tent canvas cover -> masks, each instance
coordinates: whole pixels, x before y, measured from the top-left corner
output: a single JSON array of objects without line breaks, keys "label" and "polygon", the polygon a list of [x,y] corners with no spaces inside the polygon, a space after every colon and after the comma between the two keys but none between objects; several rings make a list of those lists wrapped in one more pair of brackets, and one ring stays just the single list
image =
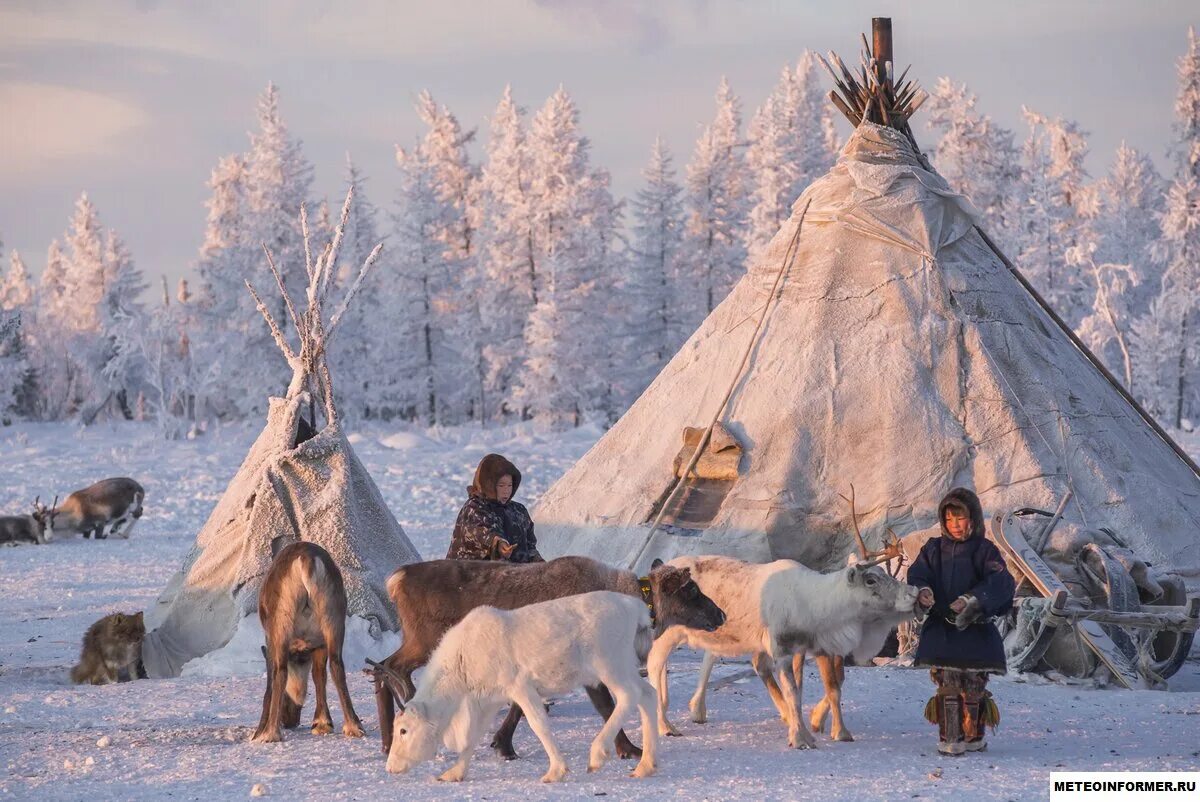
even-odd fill
[{"label": "tent canvas cover", "polygon": [[[257,614],[258,593],[272,560],[272,541],[278,538],[314,542],[328,551],[344,576],[349,615],[368,620],[372,634],[397,628],[396,614],[384,587],[388,576],[400,566],[420,559],[340,427],[325,358],[325,346],[377,255],[378,247],[367,261],[337,311],[327,323],[321,312],[352,197],[348,194],[339,227],[332,242],[315,265],[308,263],[308,304],[302,315],[297,313],[278,273],[272,268],[300,339],[300,351],[294,351],[260,300],[259,307],[295,373],[285,398],[271,398],[265,427],[199,534],[183,565],[146,616],[148,631],[142,646],[142,660],[150,677],[178,677],[187,661],[203,656],[227,644],[245,617]],[[312,434],[316,422],[303,416],[316,396],[324,402],[325,426]]]},{"label": "tent canvas cover", "polygon": [[[852,545],[849,509],[840,496],[855,484],[859,516],[868,544],[878,547],[888,526],[901,535],[935,526],[938,500],[953,486],[974,488],[988,511],[1025,506],[1053,509],[1069,489],[1075,494],[1067,513],[1087,526],[1112,528],[1144,560],[1181,575],[1190,593],[1200,590],[1200,479],[1059,327],[977,230],[974,208],[933,170],[902,131],[862,120],[829,173],[809,186],[795,204],[790,218],[744,276],[613,428],[542,497],[534,512],[544,555],[581,554],[645,570],[653,557],[717,553],[757,562],[789,557],[821,570],[843,565]],[[685,509],[646,540],[659,505],[674,483],[684,428],[705,426],[720,409],[720,423],[741,448],[736,479],[690,479],[708,499],[691,518]],[[768,304],[757,339],[754,326]]]}]

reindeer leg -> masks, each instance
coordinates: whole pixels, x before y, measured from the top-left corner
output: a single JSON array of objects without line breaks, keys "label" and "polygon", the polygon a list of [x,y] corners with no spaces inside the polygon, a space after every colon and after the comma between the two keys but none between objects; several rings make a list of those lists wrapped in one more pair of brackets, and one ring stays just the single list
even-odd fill
[{"label": "reindeer leg", "polygon": [[691,714],[691,718],[694,723],[705,723],[707,718],[706,703],[706,697],[707,687],[716,658],[715,653],[706,650],[702,663],[695,693],[689,703],[689,710]]},{"label": "reindeer leg", "polygon": [[675,647],[687,639],[683,627],[672,627],[656,639],[647,658],[647,671],[650,684],[655,688],[658,698],[658,731],[660,735],[680,735],[679,731],[668,719],[666,714],[669,706],[669,695],[667,673],[667,662],[672,651]]},{"label": "reindeer leg", "polygon": [[[613,698],[607,687],[603,685],[587,686],[585,689],[594,707],[606,721],[611,717],[615,706]],[[642,750],[631,742],[623,728],[617,734],[615,743],[617,755],[622,759],[641,758]]]},{"label": "reindeer leg", "polygon": [[514,704],[510,707],[505,719],[497,730],[490,745],[503,760],[514,760],[520,758],[513,746],[513,738],[517,727],[524,714],[520,705]]},{"label": "reindeer leg", "polygon": [[815,739],[802,724],[801,718],[800,701],[797,695],[791,674],[791,667],[785,663],[774,663],[775,678],[783,697],[784,704],[787,710],[787,720],[789,739],[789,745],[795,748],[814,748],[816,744]]},{"label": "reindeer leg", "polygon": [[853,741],[854,739],[841,718],[841,685],[846,676],[845,658],[820,656],[817,660],[817,668],[821,670],[821,681],[827,694],[812,711],[812,731],[819,732],[824,729],[824,720],[827,712],[833,713],[833,728],[828,732],[834,741]]},{"label": "reindeer leg", "polygon": [[330,669],[343,713],[343,735],[350,737],[363,737],[364,733],[361,723],[354,709],[346,680],[346,675],[341,653],[341,636],[336,641],[328,647]]},{"label": "reindeer leg", "polygon": [[611,692],[615,698],[615,707],[592,742],[589,753],[588,773],[598,771],[608,761],[612,753],[610,746],[614,744],[616,733],[637,706],[637,699],[629,693],[629,689],[618,686],[612,686]]},{"label": "reindeer leg", "polygon": [[513,702],[522,707],[531,727],[546,751],[550,761],[550,768],[542,778],[542,782],[557,782],[562,780],[567,772],[567,765],[552,736],[548,719],[543,707],[543,701],[532,684],[527,681],[517,685],[513,691]]},{"label": "reindeer leg", "polygon": [[646,777],[652,775],[657,769],[657,757],[658,735],[655,728],[654,711],[657,706],[653,687],[647,682],[639,677],[638,681],[640,696],[638,703],[642,727],[644,747],[642,757],[632,774],[636,777]]},{"label": "reindeer leg", "polygon": [[266,724],[251,740],[258,743],[274,743],[283,741],[281,722],[283,699],[288,680],[287,653],[282,646],[273,646],[268,657],[268,686],[269,698]]},{"label": "reindeer leg", "polygon": [[312,651],[312,677],[316,701],[313,724],[311,730],[314,735],[325,735],[333,732],[333,725],[327,699],[327,670],[328,648],[320,648]]},{"label": "reindeer leg", "polygon": [[773,676],[774,663],[765,652],[758,652],[752,658],[752,665],[766,688],[784,723],[788,725],[788,710],[781,691]]}]

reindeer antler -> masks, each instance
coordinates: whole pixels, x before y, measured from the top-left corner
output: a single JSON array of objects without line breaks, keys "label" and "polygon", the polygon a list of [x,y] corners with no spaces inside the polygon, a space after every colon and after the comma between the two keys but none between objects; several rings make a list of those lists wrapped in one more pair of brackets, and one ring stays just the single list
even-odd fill
[{"label": "reindeer antler", "polygon": [[867,567],[882,564],[898,558],[899,560],[893,571],[889,569],[889,574],[895,579],[904,562],[903,546],[900,539],[889,526],[886,531],[891,537],[882,550],[872,551],[868,550],[858,524],[855,506],[855,489],[851,483],[849,497],[839,493],[840,497],[850,505],[851,519],[861,559],[858,564]]}]

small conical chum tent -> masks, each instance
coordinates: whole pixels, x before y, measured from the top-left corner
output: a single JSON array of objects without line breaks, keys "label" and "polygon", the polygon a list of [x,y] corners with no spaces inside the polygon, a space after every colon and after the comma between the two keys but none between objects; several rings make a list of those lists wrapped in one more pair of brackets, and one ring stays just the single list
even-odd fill
[{"label": "small conical chum tent", "polygon": [[[348,614],[369,620],[373,633],[397,628],[395,611],[385,591],[386,578],[400,566],[420,559],[339,426],[325,350],[342,316],[379,252],[376,247],[333,316],[326,322],[323,311],[351,200],[348,194],[340,227],[315,265],[307,262],[307,305],[302,314],[296,309],[274,264],[270,265],[299,338],[300,348],[295,351],[256,293],[254,297],[294,373],[285,398],[270,398],[266,425],[201,531],[179,570],[147,615],[148,632],[142,647],[142,659],[149,677],[177,677],[187,662],[228,644],[244,617],[257,614],[258,591],[271,562],[272,541],[278,538],[316,542],[329,552],[343,573],[348,599]],[[325,416],[325,426],[316,431],[316,400]]]},{"label": "small conical chum tent", "polygon": [[[889,527],[902,535],[935,525],[938,499],[954,486],[977,491],[988,512],[1029,506],[1053,511],[1069,490],[1074,494],[1068,514],[1090,526],[1111,528],[1146,562],[1181,575],[1190,591],[1200,590],[1200,480],[1192,463],[1102,369],[980,230],[970,201],[953,191],[917,150],[906,120],[924,98],[914,86],[891,84],[890,39],[887,54],[863,70],[865,81],[886,81],[891,108],[877,106],[879,94],[832,95],[856,127],[833,169],[804,190],[789,219],[745,275],[612,429],[541,498],[535,510],[540,549],[547,557],[576,553],[644,570],[653,558],[712,553],[760,562],[789,557],[821,570],[843,565],[853,546],[849,507],[841,497],[853,485],[867,544],[879,548]],[[835,56],[832,68],[850,74]]]}]

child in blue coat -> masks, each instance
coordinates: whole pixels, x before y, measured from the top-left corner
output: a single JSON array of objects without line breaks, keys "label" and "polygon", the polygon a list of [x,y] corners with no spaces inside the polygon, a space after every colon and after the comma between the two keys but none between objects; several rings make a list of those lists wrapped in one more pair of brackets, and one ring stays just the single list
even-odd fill
[{"label": "child in blue coat", "polygon": [[1016,585],[998,548],[985,538],[982,507],[976,494],[964,488],[954,488],[942,500],[938,508],[942,536],[929,539],[907,572],[907,583],[921,589],[919,603],[930,610],[923,625],[915,657],[916,665],[931,666],[931,677],[939,689],[926,706],[926,718],[939,725],[939,751],[952,756],[985,749],[984,724],[995,726],[1000,715],[986,687],[989,673],[1005,674],[1006,664],[1002,639],[991,618],[1011,610]]}]

